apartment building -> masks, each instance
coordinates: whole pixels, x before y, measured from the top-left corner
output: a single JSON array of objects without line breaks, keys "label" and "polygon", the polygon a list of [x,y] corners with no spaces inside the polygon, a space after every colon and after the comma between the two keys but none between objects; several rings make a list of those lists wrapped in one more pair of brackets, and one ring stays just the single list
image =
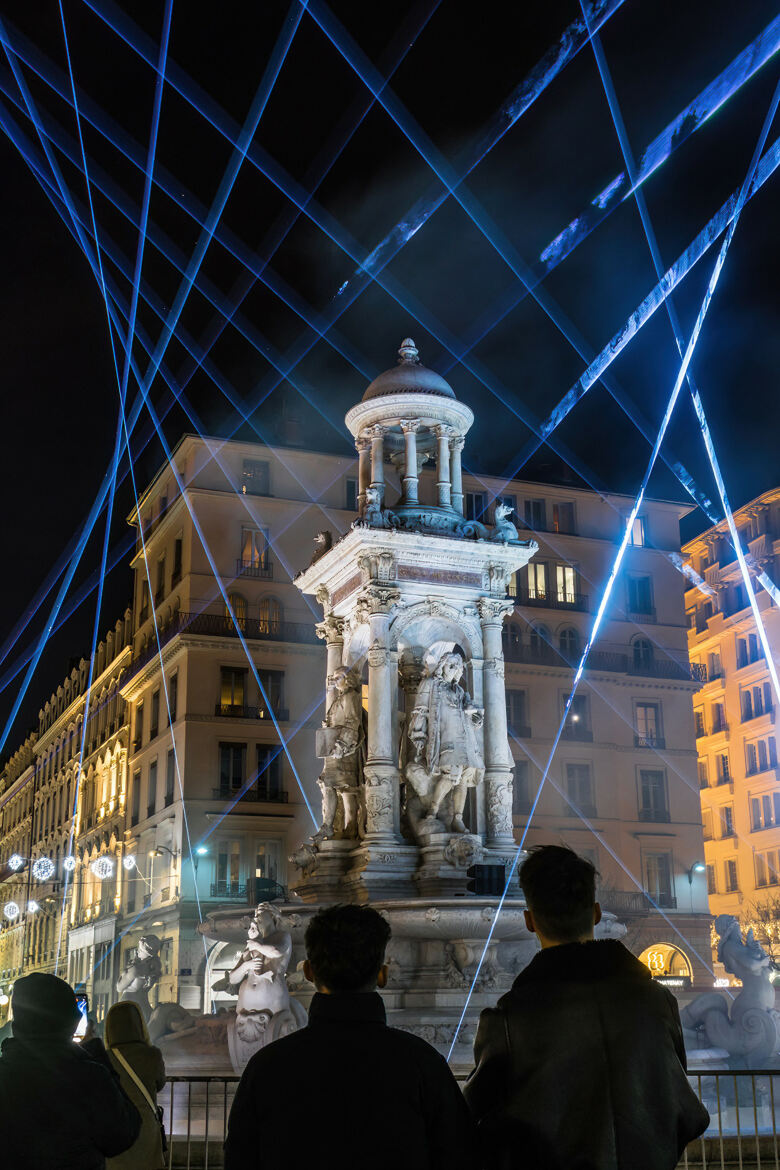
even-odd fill
[{"label": "apartment building", "polygon": [[[287,892],[297,877],[286,859],[320,819],[314,735],[322,720],[325,649],[316,634],[321,609],[292,583],[311,558],[317,533],[345,534],[357,514],[357,460],[346,457],[186,435],[144,493],[128,520],[137,530],[132,611],[96,677],[111,684],[96,708],[107,713],[103,726],[88,734],[76,813],[73,894],[68,906],[68,972],[103,1005],[143,933],[160,938],[163,974],[152,998],[202,1009],[207,956],[196,926],[211,909]],[[711,981],[696,957],[710,951],[706,887],[696,865],[704,860],[691,700],[702,680],[688,662],[682,578],[669,555],[679,551],[680,505],[650,500],[636,523],[625,567],[550,768],[526,841],[565,841],[594,860],[602,875],[601,902],[629,926],[628,942],[660,975]],[[464,512],[476,520],[503,497],[540,551],[510,587],[517,604],[505,631],[507,705],[515,768],[515,823],[522,835],[559,723],[576,661],[587,637],[632,501],[579,488],[479,477],[463,470]],[[78,699],[52,698],[39,732],[45,742],[35,759],[40,770],[62,728],[78,724]],[[24,856],[52,848],[58,865],[70,825],[57,810],[60,837],[37,834]],[[75,776],[73,756],[63,749],[51,775]],[[435,472],[422,468],[419,498],[435,497]],[[401,488],[391,462],[385,470],[389,500]],[[48,963],[45,933],[35,964]],[[4,918],[0,941],[14,929]]]},{"label": "apartment building", "polygon": [[[706,682],[693,701],[709,899],[712,914],[734,914],[747,924],[775,920],[780,931],[780,798],[777,747],[777,715],[774,688],[734,547],[724,520],[684,546],[683,553],[695,577],[685,596],[690,658],[706,675]],[[760,573],[777,583],[780,548],[780,489],[773,489],[735,512],[734,517],[748,562],[759,610],[777,666],[780,641],[780,611],[760,582]]]}]

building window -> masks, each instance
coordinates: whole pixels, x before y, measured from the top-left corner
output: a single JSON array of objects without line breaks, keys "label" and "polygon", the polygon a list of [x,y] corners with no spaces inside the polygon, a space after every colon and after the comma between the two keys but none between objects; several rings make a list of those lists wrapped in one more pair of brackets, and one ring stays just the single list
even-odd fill
[{"label": "building window", "polygon": [[703,810],[702,815],[703,839],[706,841],[713,839],[713,820],[712,811],[709,807]]},{"label": "building window", "polygon": [[719,652],[714,652],[709,655],[708,671],[709,681],[723,677],[723,672],[721,658]]},{"label": "building window", "polygon": [[143,701],[136,707],[135,727],[134,750],[138,750],[142,746],[143,740],[144,708]]},{"label": "building window", "polygon": [[631,614],[649,616],[653,614],[652,593],[652,582],[649,576],[636,576],[627,578],[628,610]]},{"label": "building window", "polygon": [[505,692],[507,719],[510,732],[516,736],[526,738],[530,735],[530,729],[528,725],[528,711],[527,692],[524,690],[507,688]]},{"label": "building window", "polygon": [[635,638],[632,644],[633,665],[635,673],[645,673],[652,670],[654,662],[654,652],[652,643],[647,638]]},{"label": "building window", "polygon": [[780,824],[780,792],[763,794],[762,796],[751,797],[750,803],[751,815],[751,829],[758,830],[775,826]]},{"label": "building window", "polygon": [[178,685],[178,673],[174,673],[170,677],[168,681],[169,726],[176,721],[177,715]]},{"label": "building window", "polygon": [[725,886],[726,892],[733,892],[738,891],[739,887],[738,882],[738,878],[737,863],[735,859],[727,859],[724,866],[725,876]]},{"label": "building window", "polygon": [[761,887],[778,884],[778,875],[780,868],[777,850],[771,850],[764,853],[756,853],[755,858],[755,864],[756,886]]},{"label": "building window", "polygon": [[464,515],[467,520],[478,520],[483,514],[487,505],[487,496],[485,492],[467,492],[464,493]]},{"label": "building window", "polygon": [[670,818],[667,797],[667,789],[665,772],[660,769],[640,769],[639,777],[640,798],[639,819],[643,821],[660,822],[668,822]]},{"label": "building window", "polygon": [[553,503],[553,519],[552,526],[554,532],[564,534],[570,534],[574,533],[574,504],[570,502]]},{"label": "building window", "polygon": [[664,852],[650,853],[644,855],[644,866],[645,888],[649,897],[661,908],[675,908],[676,904],[672,890],[672,877],[671,854]]},{"label": "building window", "polygon": [[182,566],[183,544],[182,537],[177,537],[174,543],[173,568],[172,573],[172,579],[171,583],[172,587],[180,581],[182,574]]},{"label": "building window", "polygon": [[575,604],[577,597],[577,588],[576,571],[571,565],[561,564],[556,564],[556,592],[558,602],[571,605]]},{"label": "building window", "polygon": [[235,617],[235,622],[242,631],[246,629],[247,607],[247,603],[244,596],[235,592],[228,593],[228,603],[225,608],[225,615],[229,620],[231,625]]},{"label": "building window", "polygon": [[281,631],[283,610],[280,601],[273,597],[262,597],[259,604],[259,619],[261,632],[271,635],[278,636]]},{"label": "building window", "polygon": [[529,636],[529,647],[532,658],[541,659],[549,657],[550,637],[549,632],[544,625],[539,625],[531,628]]},{"label": "building window", "polygon": [[150,817],[156,812],[157,794],[157,781],[158,765],[156,759],[149,764],[147,803],[147,816]]},{"label": "building window", "polygon": [[237,840],[223,840],[218,843],[216,863],[216,887],[212,892],[214,896],[239,896],[242,892],[240,888],[241,866],[241,842]]},{"label": "building window", "polygon": [[282,797],[282,749],[277,745],[257,745],[257,774],[256,789],[259,801],[279,801]]},{"label": "building window", "polygon": [[631,545],[638,547],[644,547],[646,544],[646,517],[642,516],[636,516],[631,526],[630,541]]},{"label": "building window", "polygon": [[709,896],[717,893],[716,874],[715,866],[710,864],[706,866],[707,884],[707,890]]},{"label": "building window", "polygon": [[[592,733],[590,729],[588,695],[575,694],[571,702],[566,718],[563,731],[563,737],[570,739],[592,740]],[[568,699],[568,695],[564,699],[564,709]]]},{"label": "building window", "polygon": [[661,729],[661,712],[659,703],[638,703],[635,706],[636,729],[635,736],[635,742],[637,747],[664,747]]},{"label": "building window", "polygon": [[716,734],[727,730],[727,726],[725,714],[725,709],[723,703],[714,703],[712,706],[712,734]]},{"label": "building window", "polygon": [[260,718],[271,718],[269,706],[277,719],[285,719],[286,715],[283,710],[284,671],[275,670],[260,670],[258,673],[262,688],[259,695],[259,707],[258,714]]},{"label": "building window", "polygon": [[270,565],[269,534],[268,529],[242,529],[241,568],[260,571],[268,569]]},{"label": "building window", "polygon": [[357,511],[358,479],[352,477],[347,477],[345,481],[345,510],[352,512]]},{"label": "building window", "polygon": [[728,838],[734,836],[733,812],[733,806],[723,806],[719,809],[720,823],[720,838]]},{"label": "building window", "polygon": [[530,809],[531,803],[529,787],[529,764],[527,760],[516,760],[514,767],[513,792],[513,814],[526,814]]},{"label": "building window", "polygon": [[153,690],[150,702],[150,740],[155,739],[159,732],[160,688]]},{"label": "building window", "polygon": [[157,560],[156,572],[155,605],[159,605],[165,595],[165,579],[166,559],[164,555]]},{"label": "building window", "polygon": [[269,884],[278,885],[281,877],[281,850],[279,841],[269,840],[260,840],[255,843],[255,862],[256,898],[260,899],[264,892],[263,885],[267,891]]},{"label": "building window", "polygon": [[704,713],[702,709],[694,709],[695,733],[697,738],[703,737],[706,733],[704,718]]},{"label": "building window", "polygon": [[745,637],[739,637],[737,640],[737,667],[738,669],[756,662],[763,657],[763,652],[756,634],[750,634]]},{"label": "building window", "polygon": [[166,768],[165,807],[172,805],[174,798],[176,761],[175,760],[175,753],[172,749],[167,752]]},{"label": "building window", "polygon": [[267,461],[245,459],[243,463],[242,476],[242,494],[265,496],[270,495],[270,467]]},{"label": "building window", "polygon": [[526,525],[536,531],[544,531],[546,528],[546,507],[544,498],[524,501],[524,516]]},{"label": "building window", "polygon": [[222,794],[228,795],[241,789],[245,783],[246,744],[232,743],[219,743],[220,774],[220,790]]},{"label": "building window", "polygon": [[546,565],[541,562],[533,562],[528,565],[527,573],[528,587],[528,596],[529,600],[545,600],[547,595],[546,578]]},{"label": "building window", "polygon": [[573,664],[579,654],[579,635],[577,630],[569,627],[562,630],[559,635],[559,651],[561,655],[569,664]]},{"label": "building window", "polygon": [[246,670],[240,668],[222,667],[220,673],[220,709],[218,713],[222,715],[244,715],[246,706]]},{"label": "building window", "polygon": [[566,806],[567,815],[571,815],[571,812],[592,816],[596,815],[591,769],[589,764],[571,763],[566,763],[566,786],[567,794],[574,807]]},{"label": "building window", "polygon": [[708,770],[707,760],[698,760],[697,765],[699,784],[700,790],[709,787]]},{"label": "building window", "polygon": [[724,753],[716,756],[716,767],[717,783],[722,784],[731,783],[730,767],[728,755]]},{"label": "building window", "polygon": [[765,738],[745,744],[746,760],[746,770],[748,775],[766,771],[777,766],[776,742],[774,737]]}]

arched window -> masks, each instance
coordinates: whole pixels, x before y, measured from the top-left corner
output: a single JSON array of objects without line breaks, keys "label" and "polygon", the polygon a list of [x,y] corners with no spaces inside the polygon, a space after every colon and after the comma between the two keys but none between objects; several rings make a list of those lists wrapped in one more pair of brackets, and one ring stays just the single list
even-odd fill
[{"label": "arched window", "polygon": [[259,604],[260,632],[272,635],[278,635],[281,629],[283,614],[281,602],[276,597],[262,597]]},{"label": "arched window", "polygon": [[648,671],[652,668],[654,652],[652,643],[646,638],[638,637],[633,642],[633,663],[635,671],[643,673]]},{"label": "arched window", "polygon": [[544,625],[539,625],[531,628],[530,635],[530,649],[532,657],[539,659],[549,656],[550,647],[550,637],[549,632]]},{"label": "arched window", "polygon": [[579,635],[577,629],[568,627],[561,630],[559,636],[559,650],[561,655],[568,663],[572,663],[576,659],[579,652]]},{"label": "arched window", "polygon": [[231,609],[239,628],[243,631],[246,627],[247,611],[247,603],[245,597],[241,594],[232,591],[228,596],[229,605],[226,605],[226,616],[232,625]]}]

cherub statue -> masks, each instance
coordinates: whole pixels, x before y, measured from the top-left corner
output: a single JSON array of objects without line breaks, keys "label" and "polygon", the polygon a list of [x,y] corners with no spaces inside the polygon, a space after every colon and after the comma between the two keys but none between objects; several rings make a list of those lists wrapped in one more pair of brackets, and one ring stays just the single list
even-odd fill
[{"label": "cherub statue", "polygon": [[337,835],[337,814],[341,812],[341,823],[338,833],[344,837],[358,837],[361,820],[361,801],[365,752],[365,738],[362,701],[362,684],[358,672],[343,666],[336,669],[331,678],[331,697],[324,722],[316,737],[316,754],[325,761],[318,783],[322,794],[322,825],[314,837],[315,843]]},{"label": "cherub statue", "polygon": [[460,682],[464,668],[463,656],[453,650],[453,643],[437,643],[426,656],[425,668],[408,724],[408,736],[411,746],[411,757],[406,763],[405,778],[416,796],[416,802],[407,802],[413,825],[416,821],[414,803],[420,806],[427,816],[415,825],[419,832],[435,828],[446,797],[450,794],[452,811],[444,827],[455,834],[468,832],[463,817],[468,788],[478,786],[484,775],[484,764],[476,733],[483,720],[483,712],[475,707]]},{"label": "cherub statue", "polygon": [[131,953],[131,962],[117,980],[116,989],[122,1001],[131,1001],[137,1003],[147,1022],[152,1010],[147,993],[158,981],[162,972],[162,967],[159,955],[162,945],[161,941],[154,933],[140,937],[136,950]]}]

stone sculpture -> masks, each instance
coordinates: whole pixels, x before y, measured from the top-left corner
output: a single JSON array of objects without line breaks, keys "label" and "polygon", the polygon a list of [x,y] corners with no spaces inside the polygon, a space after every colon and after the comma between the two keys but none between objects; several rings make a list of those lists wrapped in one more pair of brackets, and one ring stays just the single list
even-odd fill
[{"label": "stone sculpture", "polygon": [[315,549],[310,564],[310,568],[321,557],[330,550],[333,544],[333,538],[330,530],[322,530],[317,533],[314,539]]},{"label": "stone sculpture", "polygon": [[158,981],[162,972],[162,967],[159,955],[162,945],[161,940],[153,933],[141,937],[135,951],[131,953],[131,961],[125,970],[118,978],[116,988],[122,1001],[131,1001],[137,1003],[147,1022],[152,1011],[148,996],[148,992]]},{"label": "stone sculpture", "polygon": [[771,960],[749,930],[743,943],[739,921],[731,915],[720,915],[715,920],[715,929],[719,936],[718,957],[727,971],[742,980],[742,988],[731,1005],[731,1013],[725,995],[717,992],[700,995],[682,1010],[681,1015],[687,1049],[692,1050],[720,1049],[728,1054],[731,1067],[759,1068],[777,1052],[780,1035],[778,1028],[778,1014],[774,1011],[775,993],[769,978]]},{"label": "stone sculpture", "polygon": [[[406,763],[405,778],[414,795],[407,802],[407,808],[413,827],[418,835],[433,831],[468,832],[463,817],[468,788],[477,786],[484,777],[484,765],[476,733],[483,721],[483,712],[475,707],[460,682],[464,669],[463,657],[448,643],[439,643],[426,654],[425,667],[408,724],[408,735],[411,757]],[[443,825],[439,820],[445,800],[449,795],[451,812],[446,813]]]},{"label": "stone sculpture", "polygon": [[475,520],[468,521],[460,526],[458,534],[462,536],[469,536],[492,541],[500,542],[505,544],[519,539],[519,534],[517,528],[508,518],[514,509],[503,501],[497,501],[494,512],[494,522],[491,527]]},{"label": "stone sculpture", "polygon": [[337,836],[358,838],[363,818],[362,795],[365,736],[363,721],[362,692],[361,680],[357,672],[346,667],[338,667],[330,678],[332,696],[323,725],[316,734],[316,755],[324,760],[324,766],[318,782],[322,795],[322,825],[314,837],[315,843]]},{"label": "stone sculpture", "polygon": [[228,973],[221,986],[226,990],[237,988],[238,999],[235,1018],[228,1023],[228,1045],[233,1068],[240,1073],[254,1053],[271,1041],[296,1030],[306,1022],[305,1010],[296,1002],[291,1001],[286,981],[286,973],[292,952],[291,934],[284,927],[281,914],[269,903],[261,903],[256,909],[248,928],[246,946],[234,968]]}]

